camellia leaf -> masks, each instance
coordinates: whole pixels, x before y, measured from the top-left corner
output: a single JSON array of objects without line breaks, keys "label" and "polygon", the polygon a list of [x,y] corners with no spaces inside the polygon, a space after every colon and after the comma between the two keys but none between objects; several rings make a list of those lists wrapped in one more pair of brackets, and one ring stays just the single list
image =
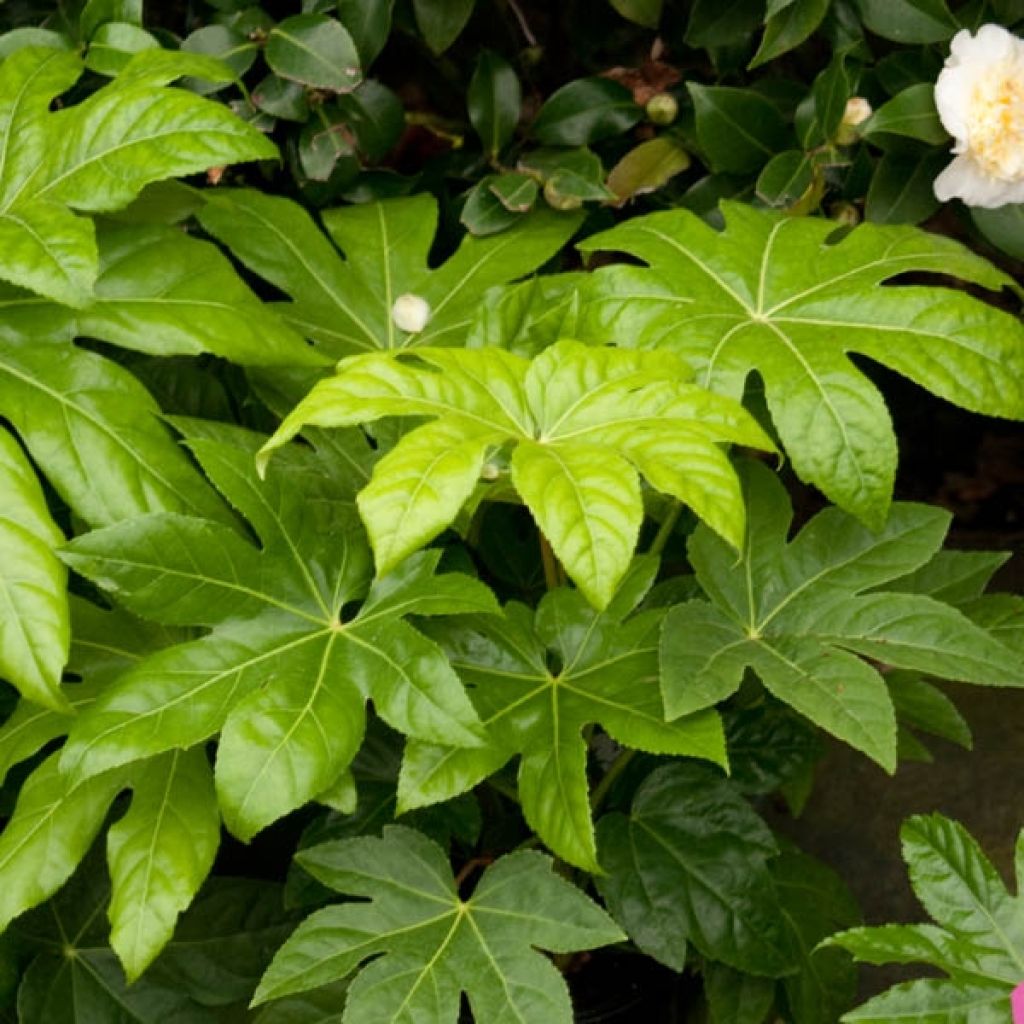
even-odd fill
[{"label": "camellia leaf", "polygon": [[607,78],[592,77],[575,80],[560,88],[545,101],[531,129],[533,135],[543,144],[555,146],[583,146],[626,131],[641,118],[643,111],[624,86]]},{"label": "camellia leaf", "polygon": [[720,720],[712,710],[665,724],[653,682],[657,672],[656,641],[664,610],[654,610],[625,618],[650,585],[657,565],[653,559],[638,560],[608,612],[598,614],[578,594],[561,588],[544,596],[534,616],[524,605],[508,604],[504,620],[472,617],[456,628],[432,624],[431,633],[442,645],[463,679],[472,685],[471,696],[488,731],[488,744],[473,750],[409,742],[399,780],[399,811],[447,799],[473,787],[519,753],[519,792],[526,821],[558,856],[587,870],[599,873],[590,809],[583,727],[598,722],[620,744],[649,752],[699,757],[725,764],[725,746]]},{"label": "camellia leaf", "polygon": [[642,950],[678,972],[685,966],[688,941],[704,956],[751,974],[774,976],[792,971],[797,966],[767,862],[778,850],[770,831],[733,785],[710,770],[694,765],[676,764],[660,768],[648,777],[634,796],[630,814],[607,814],[597,825],[602,867],[608,873],[598,878],[598,887],[610,910]]},{"label": "camellia leaf", "polygon": [[341,93],[349,91],[359,85],[362,77],[358,52],[351,36],[340,22],[323,14],[303,13],[285,19],[273,27],[268,35],[265,53],[267,63],[280,76],[307,86]]},{"label": "camellia leaf", "polygon": [[424,415],[439,418],[410,432],[375,467],[373,478],[357,500],[374,549],[378,572],[386,572],[452,522],[477,483],[489,449],[512,441],[511,480],[571,577],[596,607],[606,606],[632,558],[643,513],[638,476],[686,503],[738,548],[742,537],[743,509],[734,472],[718,441],[731,441],[770,449],[771,442],[740,405],[678,381],[689,373],[681,362],[668,354],[592,348],[564,340],[545,350],[531,362],[498,349],[467,350],[417,349],[415,365],[383,354],[352,357],[339,364],[338,375],[319,383],[287,418],[260,455],[263,460],[306,425],[339,426],[370,422],[389,415]]},{"label": "camellia leaf", "polygon": [[0,521],[0,674],[30,700],[59,710],[67,707],[59,691],[60,676],[68,655],[70,626],[66,589],[66,574],[53,550],[65,540],[51,518],[35,473],[15,439],[0,427],[0,491],[5,499]]},{"label": "camellia leaf", "polygon": [[793,0],[775,13],[770,11],[765,27],[765,32],[757,52],[751,62],[750,67],[757,67],[778,57],[799,45],[818,28],[829,7],[829,0]]},{"label": "camellia leaf", "polygon": [[1006,275],[950,239],[903,227],[860,226],[834,245],[827,243],[836,226],[831,221],[766,213],[738,203],[723,203],[727,229],[718,233],[689,211],[673,210],[636,218],[584,241],[581,249],[622,251],[646,261],[651,268],[611,267],[594,273],[584,295],[581,333],[585,340],[672,349],[696,367],[699,384],[739,398],[752,368],[761,375],[771,416],[797,473],[837,503],[878,528],[884,522],[896,465],[896,447],[888,412],[879,393],[848,359],[846,352],[861,352],[964,408],[993,415],[1024,419],[1024,325],[1015,317],[969,296],[964,290],[909,285],[881,288],[882,283],[911,271],[943,273],[996,291],[1011,283]]},{"label": "camellia leaf", "polygon": [[365,700],[372,697],[378,714],[399,731],[439,741],[479,745],[482,735],[477,716],[440,649],[401,618],[408,613],[426,615],[499,610],[488,588],[461,574],[434,576],[440,552],[419,554],[370,587],[368,549],[352,514],[350,466],[339,477],[327,453],[294,452],[263,485],[256,479],[252,457],[260,439],[239,429],[203,425],[189,445],[204,469],[232,505],[248,518],[263,546],[262,550],[206,520],[180,516],[150,517],[82,536],[65,549],[66,560],[79,572],[109,589],[127,608],[160,622],[215,625],[207,637],[166,649],[138,664],[78,717],[63,754],[63,765],[75,779],[142,757],[193,746],[222,730],[216,769],[217,792],[228,828],[245,838],[329,788],[352,759],[363,737]]},{"label": "camellia leaf", "polygon": [[413,0],[413,7],[417,23],[429,48],[438,55],[444,52],[461,33],[474,9],[475,0]]},{"label": "camellia leaf", "polygon": [[[486,290],[533,272],[560,249],[579,225],[579,217],[537,210],[500,235],[484,238],[466,236],[450,260],[431,270],[427,261],[438,217],[436,201],[429,194],[327,210],[321,215],[330,235],[345,254],[345,260],[301,206],[289,200],[245,190],[220,190],[208,194],[208,203],[198,216],[205,229],[227,245],[242,262],[293,298],[293,302],[275,307],[287,322],[318,344],[332,359],[360,351],[393,350],[422,345],[460,345]],[[408,294],[425,301],[429,318],[418,332],[395,320],[395,301]]]},{"label": "camellia leaf", "polygon": [[84,65],[72,51],[27,47],[14,52],[0,67],[0,133],[0,238],[4,246],[3,278],[70,306],[86,305],[96,274],[97,257],[92,225],[68,210],[110,211],[127,204],[148,183],[233,162],[276,156],[275,146],[224,107],[184,90],[165,87],[170,81],[189,73],[224,75],[224,66],[211,59],[147,49],[130,58],[116,79],[81,102],[50,113],[50,102],[73,85]]},{"label": "camellia leaf", "polygon": [[[949,1021],[961,1020],[986,1024],[1006,1021],[1010,1012],[1010,994],[1024,975],[1024,900],[1009,894],[1000,876],[969,833],[960,824],[938,814],[915,816],[905,822],[900,834],[914,892],[936,924],[890,925],[854,929],[833,935],[824,945],[845,948],[858,960],[870,963],[923,963],[938,969],[947,977],[901,983],[844,1016],[842,1021],[881,1022],[892,1020]],[[1018,890],[1023,881],[1018,870]]]},{"label": "camellia leaf", "polygon": [[351,975],[369,957],[379,956],[359,971],[348,990],[346,1018],[365,1020],[427,1019],[438,1024],[456,1024],[462,991],[466,993],[476,1021],[518,1020],[526,1024],[572,1024],[572,1012],[566,982],[539,948],[562,953],[606,945],[624,937],[607,915],[575,887],[551,871],[551,860],[531,850],[508,854],[487,868],[469,899],[461,900],[443,849],[413,830],[391,825],[380,839],[365,837],[324,844],[298,854],[301,866],[333,890],[371,900],[339,904],[316,912],[302,924],[275,957],[255,996],[256,1003],[325,985]]},{"label": "camellia leaf", "polygon": [[739,565],[732,551],[706,527],[699,527],[690,540],[690,558],[709,600],[695,600],[673,607],[666,620],[661,643],[662,686],[669,718],[709,707],[737,691],[746,668],[751,667],[771,693],[825,729],[869,755],[891,773],[896,767],[896,723],[891,699],[881,675],[863,658],[965,682],[1024,686],[1024,672],[1015,654],[951,606],[924,595],[871,591],[925,564],[941,545],[950,517],[935,507],[895,504],[885,525],[876,535],[839,509],[828,509],[815,516],[791,542],[786,541],[792,513],[782,485],[767,468],[750,463],[743,474],[750,515],[747,538]]},{"label": "camellia leaf", "polygon": [[470,119],[482,142],[486,153],[493,159],[511,138],[519,118],[521,103],[521,88],[515,71],[501,56],[486,49],[478,56],[475,70],[468,89],[467,98]]}]

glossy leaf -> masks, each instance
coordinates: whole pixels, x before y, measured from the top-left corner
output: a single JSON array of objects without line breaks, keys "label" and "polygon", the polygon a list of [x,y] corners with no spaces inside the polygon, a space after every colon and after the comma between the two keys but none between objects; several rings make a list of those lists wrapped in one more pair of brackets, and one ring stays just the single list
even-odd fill
[{"label": "glossy leaf", "polygon": [[[580,222],[574,217],[538,210],[498,237],[476,238],[467,235],[449,261],[433,270],[426,263],[437,221],[437,201],[426,195],[328,210],[322,217],[331,237],[346,255],[345,259],[300,206],[289,200],[249,191],[225,190],[211,194],[199,217],[205,229],[230,247],[241,261],[292,297],[293,301],[276,307],[286,321],[319,345],[332,359],[358,351],[393,350],[428,344],[460,345],[486,289],[532,273],[566,242]],[[396,300],[407,293],[426,300],[431,312],[425,328],[415,334],[400,328],[392,315]]]},{"label": "glossy leaf", "polygon": [[958,25],[947,6],[945,0],[857,0],[857,7],[866,26],[873,32],[887,39],[903,43],[933,43],[947,40],[957,31]]},{"label": "glossy leaf", "polygon": [[609,0],[613,7],[625,18],[647,28],[657,28],[661,17],[663,0]]},{"label": "glossy leaf", "polygon": [[884,528],[875,535],[839,509],[828,509],[814,517],[792,541],[786,541],[792,512],[780,482],[765,468],[753,463],[745,467],[745,495],[752,514],[741,561],[707,527],[699,527],[690,541],[690,558],[709,601],[695,600],[674,607],[666,620],[661,645],[662,685],[669,717],[708,707],[736,692],[746,667],[752,668],[772,694],[836,736],[866,753],[891,773],[896,767],[896,724],[892,702],[881,675],[863,657],[893,666],[980,684],[1024,685],[1024,675],[1013,653],[949,605],[922,595],[868,592],[925,564],[940,546],[949,520],[941,510],[913,504],[895,504]]},{"label": "glossy leaf", "polygon": [[394,0],[338,0],[337,5],[338,16],[342,24],[346,28],[358,51],[362,67],[367,69],[383,48],[386,42],[391,26],[391,19]]},{"label": "glossy leaf", "polygon": [[703,155],[711,170],[729,173],[743,174],[758,170],[776,153],[788,148],[790,144],[789,131],[775,106],[756,92],[731,87],[703,86],[690,82],[687,86],[694,106],[697,138]]},{"label": "glossy leaf", "polygon": [[649,271],[615,266],[595,273],[585,293],[582,333],[587,340],[671,349],[695,367],[699,384],[738,398],[752,369],[761,375],[771,416],[797,473],[840,505],[877,527],[884,521],[895,471],[896,447],[888,413],[877,389],[848,361],[847,351],[864,354],[962,407],[991,415],[1024,418],[1024,327],[1013,317],[958,290],[910,285],[881,288],[881,283],[911,271],[944,273],[997,291],[1010,282],[1005,274],[949,239],[908,228],[862,225],[835,244],[827,244],[835,224],[812,218],[787,218],[727,202],[727,229],[718,233],[688,211],[676,210],[635,219],[586,240],[581,249],[623,251],[650,264]]},{"label": "glossy leaf", "polygon": [[843,931],[831,937],[827,944],[849,950],[856,959],[871,963],[923,963],[938,969],[947,977],[909,982],[896,986],[843,1017],[844,1021],[888,1021],[898,1015],[900,1020],[993,1022],[1006,1020],[1010,1005],[1010,993],[1018,984],[1024,970],[1024,903],[1019,896],[1011,897],[995,869],[968,832],[960,824],[938,814],[915,816],[905,822],[900,834],[914,892],[937,925],[887,925]]},{"label": "glossy leaf", "polygon": [[474,9],[475,0],[413,0],[413,7],[417,24],[429,48],[438,55],[447,50],[461,33]]},{"label": "glossy leaf", "polygon": [[369,1020],[428,1019],[439,1024],[456,1024],[461,993],[465,991],[476,1020],[516,1019],[526,1024],[571,1024],[572,1014],[566,982],[538,948],[562,953],[605,945],[623,937],[612,921],[580,891],[551,871],[551,860],[529,850],[507,855],[486,869],[469,900],[460,900],[444,851],[415,831],[393,826],[384,830],[382,839],[360,838],[322,845],[299,854],[300,864],[332,889],[371,900],[327,907],[308,918],[276,955],[256,994],[257,1003],[344,979],[375,954],[384,954],[360,969],[348,990],[346,1017]]},{"label": "glossy leaf", "polygon": [[942,125],[935,104],[933,83],[923,83],[907,88],[882,105],[860,129],[865,136],[890,134],[913,138],[923,142],[937,145],[946,143],[949,137]]},{"label": "glossy leaf", "polygon": [[478,57],[467,95],[467,101],[470,119],[488,155],[494,159],[511,138],[519,119],[522,96],[518,78],[513,68],[499,55],[486,49]]},{"label": "glossy leaf", "polygon": [[[363,738],[365,701],[372,697],[378,714],[400,731],[454,743],[480,744],[477,717],[441,650],[401,619],[405,613],[436,614],[498,610],[487,588],[463,575],[434,577],[439,552],[421,554],[370,588],[367,547],[352,519],[349,478],[334,475],[330,453],[294,453],[262,484],[256,479],[251,457],[258,440],[243,431],[204,426],[190,445],[204,469],[236,509],[248,517],[263,545],[262,550],[206,521],[175,516],[131,522],[81,538],[67,553],[77,570],[112,589],[130,609],[168,623],[216,624],[211,635],[167,649],[143,661],[78,717],[63,755],[65,768],[79,779],[138,758],[194,746],[223,729],[216,770],[218,796],[229,828],[244,839],[327,789],[350,762]],[[356,614],[349,609],[354,601],[364,602]]]},{"label": "glossy leaf", "polygon": [[767,862],[778,850],[769,829],[730,782],[698,766],[675,764],[658,769],[646,779],[634,797],[629,814],[609,814],[598,823],[598,838],[602,865],[607,874],[598,878],[598,887],[611,912],[642,950],[678,972],[685,966],[687,946],[691,942],[703,956],[751,974],[775,976],[791,971],[796,964]]},{"label": "glossy leaf", "polygon": [[359,56],[351,36],[339,21],[321,14],[303,13],[284,19],[272,28],[268,37],[265,52],[267,62],[278,75],[306,86],[342,93],[355,88],[362,79]]},{"label": "glossy leaf", "polygon": [[607,182],[608,187],[621,201],[657,190],[667,183],[670,179],[688,168],[691,162],[689,154],[668,134],[641,143],[625,155],[610,171]]},{"label": "glossy leaf", "polygon": [[770,11],[765,26],[765,31],[759,47],[750,65],[756,67],[773,60],[803,43],[820,25],[829,7],[829,0],[792,0],[775,12]]},{"label": "glossy leaf", "polygon": [[546,145],[583,146],[625,131],[641,118],[642,110],[634,101],[629,91],[621,85],[606,78],[594,77],[578,79],[567,84],[551,95],[543,105],[531,130],[533,136]]},{"label": "glossy leaf", "polygon": [[650,584],[656,565],[648,559],[637,563],[612,606],[602,615],[591,610],[578,594],[562,589],[547,594],[533,616],[523,605],[508,604],[505,620],[473,618],[458,627],[434,626],[430,629],[466,682],[489,737],[486,745],[473,751],[409,742],[398,783],[400,811],[450,798],[471,788],[519,753],[519,792],[526,820],[556,855],[591,872],[598,870],[586,772],[586,744],[582,735],[585,724],[598,723],[620,744],[649,752],[699,757],[724,764],[724,741],[717,713],[706,712],[669,724],[664,723],[655,686],[657,633],[664,612],[652,611],[625,618]]},{"label": "glossy leaf", "polygon": [[499,350],[417,349],[416,357],[427,369],[383,355],[353,357],[340,363],[337,375],[318,384],[287,418],[260,455],[263,460],[306,425],[346,426],[395,415],[425,415],[439,418],[408,433],[377,465],[370,483],[358,496],[359,509],[373,545],[378,572],[386,572],[449,525],[476,485],[489,449],[510,441],[516,445],[511,458],[511,480],[573,580],[596,607],[605,607],[630,563],[643,517],[638,475],[686,503],[737,547],[743,530],[743,512],[733,470],[716,442],[727,440],[768,448],[772,444],[740,405],[678,381],[688,375],[683,364],[669,355],[594,348],[563,340],[530,362]]},{"label": "glossy leaf", "polygon": [[15,439],[6,431],[0,428],[0,492],[4,497],[3,511],[0,515],[0,674],[30,700],[58,710],[66,706],[59,690],[61,673],[68,656],[70,627],[66,590],[66,576],[53,550],[64,542],[61,533],[52,520],[35,473]]}]

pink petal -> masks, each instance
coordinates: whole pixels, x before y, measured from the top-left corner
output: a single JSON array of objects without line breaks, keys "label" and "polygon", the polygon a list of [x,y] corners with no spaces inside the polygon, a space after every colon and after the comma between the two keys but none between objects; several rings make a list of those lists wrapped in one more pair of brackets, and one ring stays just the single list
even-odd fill
[{"label": "pink petal", "polygon": [[1011,995],[1011,1001],[1013,1017],[1013,1024],[1024,1024],[1024,983],[1020,983],[1013,991]]}]

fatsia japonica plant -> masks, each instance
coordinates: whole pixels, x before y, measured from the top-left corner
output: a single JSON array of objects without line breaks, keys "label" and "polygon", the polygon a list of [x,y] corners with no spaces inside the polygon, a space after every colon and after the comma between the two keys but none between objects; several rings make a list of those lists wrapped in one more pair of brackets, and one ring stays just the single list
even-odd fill
[{"label": "fatsia japonica plant", "polygon": [[[793,840],[827,751],[886,775],[973,736],[944,683],[1024,688],[1024,597],[987,591],[1006,554],[957,548],[956,519],[901,480],[905,403],[1024,421],[1024,340],[1012,229],[951,227],[885,190],[903,167],[912,186],[947,137],[921,83],[966,15],[939,2],[731,4],[728,32],[711,4],[618,0],[588,8],[577,78],[552,73],[527,0],[495,4],[501,25],[534,42],[515,54],[491,34],[483,0],[310,3],[284,13],[225,0],[159,12],[129,0],[63,3],[31,25],[32,3],[19,6],[0,45],[0,1019],[26,1023],[484,1024],[659,1019],[718,1024],[1004,1020],[1024,973],[1019,905],[962,828],[939,816],[911,818],[902,836],[915,890],[936,924],[867,927],[844,878]],[[947,977],[906,983],[855,1008],[858,980],[849,952],[862,961],[927,962]],[[631,54],[621,67],[603,64],[606,26]],[[544,15],[553,48],[564,11]],[[409,75],[436,72],[431,97]],[[766,63],[809,80],[760,75]]]}]

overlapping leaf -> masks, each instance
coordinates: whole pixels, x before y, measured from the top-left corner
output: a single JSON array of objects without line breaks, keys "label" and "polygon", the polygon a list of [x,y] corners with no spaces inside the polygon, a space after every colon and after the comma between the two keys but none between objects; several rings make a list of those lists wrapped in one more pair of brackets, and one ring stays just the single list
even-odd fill
[{"label": "overlapping leaf", "polygon": [[[512,229],[490,238],[465,237],[453,256],[436,269],[427,265],[438,217],[436,201],[428,194],[327,210],[321,216],[330,238],[326,237],[303,208],[287,199],[247,190],[222,190],[208,195],[207,204],[198,216],[205,229],[229,247],[242,262],[292,297],[293,302],[275,307],[287,322],[318,344],[325,353],[335,358],[362,351],[397,350],[413,346],[461,344],[486,289],[530,274],[561,249],[579,224],[579,217],[538,210],[520,219]],[[396,324],[392,311],[397,298],[409,294],[418,296],[430,306],[430,319],[422,330],[413,334]]]},{"label": "overlapping leaf", "polygon": [[347,977],[371,957],[376,957],[359,971],[348,990],[345,1020],[387,1021],[414,1020],[440,1024],[454,1024],[459,1016],[461,993],[465,992],[476,1021],[516,1020],[526,1024],[571,1024],[573,1017],[566,983],[555,967],[537,948],[562,953],[602,946],[623,938],[615,924],[579,890],[552,872],[550,859],[530,850],[507,855],[486,869],[470,898],[461,899],[442,848],[412,830],[391,825],[380,839],[360,838],[321,845],[299,854],[300,864],[331,889],[370,900],[332,906],[312,914],[280,950],[256,992],[257,1003],[310,989]]},{"label": "overlapping leaf", "polygon": [[359,748],[365,724],[364,704],[371,696],[380,717],[402,732],[446,743],[480,744],[481,732],[476,714],[441,650],[404,620],[402,616],[498,611],[489,589],[460,574],[434,575],[440,552],[421,553],[370,586],[369,551],[352,513],[350,464],[337,469],[333,448],[317,453],[295,449],[262,484],[255,476],[252,457],[262,438],[237,429],[195,423],[191,449],[210,478],[251,525],[262,545],[261,550],[224,525],[194,517],[167,515],[144,517],[78,538],[65,551],[72,567],[106,587],[120,603],[142,616],[167,623],[214,626],[209,636],[165,650],[139,664],[79,715],[61,760],[71,779],[86,779],[142,757],[189,747],[221,731],[216,770],[217,791],[228,827],[245,838],[332,786]]},{"label": "overlapping leaf", "polygon": [[[936,924],[892,925],[852,929],[833,936],[826,944],[847,949],[858,960],[874,964],[897,963],[921,963],[939,969],[946,977],[905,982],[882,993],[841,1019],[852,1022],[914,1020],[971,1024],[996,1024],[1010,1019],[1010,994],[1024,976],[1024,900],[1009,895],[1001,877],[970,834],[957,822],[937,814],[907,819],[900,833],[913,891]],[[1017,842],[1017,886],[1024,886],[1024,834]]]},{"label": "overlapping leaf", "polygon": [[954,241],[907,227],[862,225],[835,244],[827,244],[836,227],[831,221],[769,214],[737,203],[725,203],[727,229],[717,233],[694,214],[682,209],[636,218],[584,241],[582,249],[623,251],[648,262],[650,268],[616,267],[596,272],[586,293],[584,338],[642,347],[670,347],[694,366],[700,384],[738,398],[752,369],[761,375],[771,415],[798,474],[838,504],[877,527],[885,521],[896,463],[896,445],[887,409],[878,391],[848,358],[849,351],[862,354],[901,373],[949,401],[976,412],[1024,419],[1024,329],[1018,319],[958,290],[915,285],[881,286],[909,272],[938,272],[997,291],[1013,282],[1005,275]]},{"label": "overlapping leaf", "polygon": [[733,785],[700,766],[675,764],[654,771],[637,791],[629,814],[613,813],[602,818],[597,828],[602,865],[607,873],[597,884],[612,913],[642,950],[677,971],[684,969],[688,941],[704,956],[752,974],[773,976],[793,971],[797,965],[767,861],[779,851],[771,832]]},{"label": "overlapping leaf", "polygon": [[58,684],[68,651],[70,627],[66,593],[66,573],[54,551],[64,538],[51,518],[33,470],[16,441],[0,427],[0,492],[3,496],[3,507],[0,513],[0,676],[14,685],[25,697],[53,708],[62,705]]},{"label": "overlapping leaf", "polygon": [[5,58],[0,73],[0,240],[5,254],[0,277],[72,307],[88,303],[97,271],[97,253],[92,222],[71,211],[103,212],[126,205],[147,183],[238,161],[276,156],[275,146],[223,106],[167,84],[185,73],[224,78],[228,72],[217,60],[159,50],[138,53],[116,79],[81,102],[51,114],[50,102],[73,86],[83,69],[81,58],[73,51],[26,47]]},{"label": "overlapping leaf", "polygon": [[924,505],[896,504],[881,532],[872,533],[850,515],[834,508],[819,513],[789,544],[786,540],[792,513],[782,485],[766,467],[752,463],[745,466],[744,477],[751,517],[741,560],[709,530],[700,526],[690,541],[690,557],[709,600],[694,600],[674,607],[666,619],[661,640],[662,686],[669,718],[708,707],[733,694],[749,666],[773,695],[892,771],[896,762],[896,725],[892,702],[882,676],[866,659],[950,679],[985,684],[1024,686],[1024,672],[1016,655],[950,605],[924,595],[873,590],[924,565],[940,547],[949,522],[948,513]]},{"label": "overlapping leaf", "polygon": [[562,340],[529,361],[502,350],[417,349],[417,363],[381,354],[351,357],[340,364],[337,376],[320,382],[289,416],[262,452],[263,459],[308,424],[338,426],[370,422],[389,415],[437,417],[409,433],[377,464],[370,484],[359,494],[359,509],[369,533],[379,572],[385,572],[448,526],[476,486],[488,452],[506,443],[515,446],[510,458],[511,480],[570,576],[595,606],[607,606],[632,557],[643,515],[639,477],[688,504],[719,533],[738,547],[743,533],[744,513],[736,475],[718,442],[729,441],[770,448],[771,442],[739,404],[678,380],[686,368],[671,354],[588,348],[576,342]]},{"label": "overlapping leaf", "polygon": [[475,617],[457,624],[432,624],[431,635],[440,642],[467,685],[488,733],[487,745],[471,750],[414,742],[408,743],[399,782],[399,808],[408,809],[463,793],[520,754],[519,795],[527,822],[556,854],[571,863],[598,873],[587,777],[587,746],[582,734],[585,725],[599,723],[619,744],[653,753],[685,755],[725,763],[724,734],[717,713],[708,710],[671,723],[664,722],[657,686],[657,636],[664,612],[658,609],[626,618],[648,589],[657,567],[653,559],[638,560],[607,612],[597,613],[576,593],[562,588],[546,595],[534,613],[520,604],[507,605],[505,619]]}]

